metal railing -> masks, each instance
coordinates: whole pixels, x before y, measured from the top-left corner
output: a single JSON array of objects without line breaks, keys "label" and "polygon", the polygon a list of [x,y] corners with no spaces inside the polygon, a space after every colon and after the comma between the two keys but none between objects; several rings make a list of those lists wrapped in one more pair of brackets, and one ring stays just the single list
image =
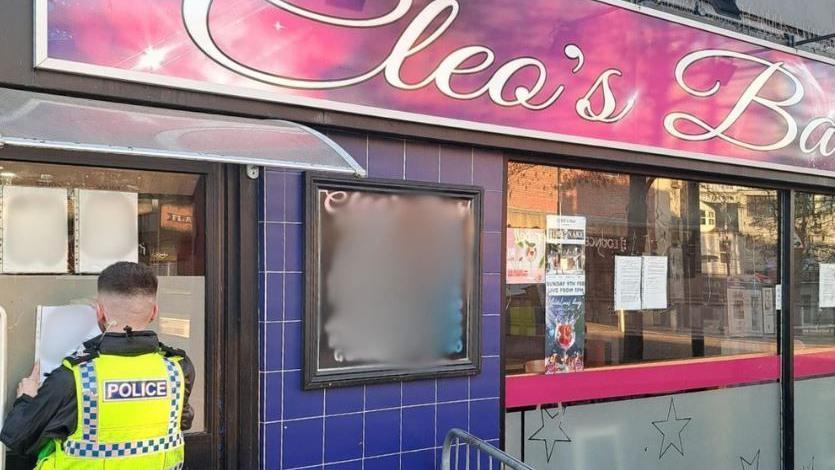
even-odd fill
[{"label": "metal railing", "polygon": [[446,435],[442,452],[442,470],[534,470],[533,468],[473,435],[458,428],[453,428]]}]

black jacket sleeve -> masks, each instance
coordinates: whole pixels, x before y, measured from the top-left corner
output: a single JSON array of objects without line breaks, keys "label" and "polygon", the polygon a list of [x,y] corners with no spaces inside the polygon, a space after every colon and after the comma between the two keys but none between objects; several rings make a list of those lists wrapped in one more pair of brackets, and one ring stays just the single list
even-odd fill
[{"label": "black jacket sleeve", "polygon": [[0,435],[0,439],[8,448],[21,455],[36,455],[49,440],[65,438],[74,432],[77,424],[77,411],[75,382],[72,371],[64,367],[59,367],[48,376],[41,386],[36,397],[22,396],[15,401],[12,408],[6,418]]},{"label": "black jacket sleeve", "polygon": [[189,400],[196,376],[196,372],[192,362],[185,354],[180,362],[184,375],[185,380],[184,401],[181,422],[181,428],[183,431],[188,430],[191,428],[194,417],[194,411],[189,402]]}]

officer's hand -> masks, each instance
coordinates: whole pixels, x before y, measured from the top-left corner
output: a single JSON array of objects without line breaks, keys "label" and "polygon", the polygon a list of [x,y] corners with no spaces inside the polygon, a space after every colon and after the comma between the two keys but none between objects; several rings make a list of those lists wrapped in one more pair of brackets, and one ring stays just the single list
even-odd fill
[{"label": "officer's hand", "polygon": [[37,394],[40,383],[40,363],[36,362],[33,367],[31,374],[29,376],[22,379],[17,388],[17,396],[18,398],[25,394],[34,398]]}]

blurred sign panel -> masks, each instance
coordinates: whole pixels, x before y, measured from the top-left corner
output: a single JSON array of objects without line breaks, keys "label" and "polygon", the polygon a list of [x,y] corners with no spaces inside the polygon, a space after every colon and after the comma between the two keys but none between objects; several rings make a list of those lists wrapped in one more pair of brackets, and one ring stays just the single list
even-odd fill
[{"label": "blurred sign panel", "polygon": [[308,179],[308,207],[313,208],[308,218],[308,273],[306,327],[306,386],[312,387],[390,379],[395,377],[475,372],[477,366],[480,308],[480,289],[479,248],[481,191],[477,188],[337,179],[311,175]]}]

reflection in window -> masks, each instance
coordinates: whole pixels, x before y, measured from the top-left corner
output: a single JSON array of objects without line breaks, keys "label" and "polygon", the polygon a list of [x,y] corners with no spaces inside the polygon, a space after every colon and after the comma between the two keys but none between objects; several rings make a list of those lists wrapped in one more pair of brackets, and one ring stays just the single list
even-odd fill
[{"label": "reflection in window", "polygon": [[[646,176],[599,172],[511,162],[508,168],[508,238],[519,233],[513,229],[546,229],[548,215],[577,216],[586,217],[585,270],[585,368],[631,363],[752,353],[776,353],[776,314],[774,299],[778,276],[778,202],[777,191]],[[508,279],[506,367],[509,373],[542,372],[545,346],[545,284],[524,281],[517,270],[512,281]],[[663,309],[615,310],[615,260],[619,256],[646,257],[667,257],[667,303]]]},{"label": "reflection in window", "polygon": [[835,269],[835,196],[803,193],[797,193],[795,199],[795,230],[793,243],[796,263],[794,274],[795,283],[793,317],[794,330],[796,346],[800,348],[812,348],[835,345],[835,305],[831,304],[833,286],[831,278],[827,278],[827,273]]}]

